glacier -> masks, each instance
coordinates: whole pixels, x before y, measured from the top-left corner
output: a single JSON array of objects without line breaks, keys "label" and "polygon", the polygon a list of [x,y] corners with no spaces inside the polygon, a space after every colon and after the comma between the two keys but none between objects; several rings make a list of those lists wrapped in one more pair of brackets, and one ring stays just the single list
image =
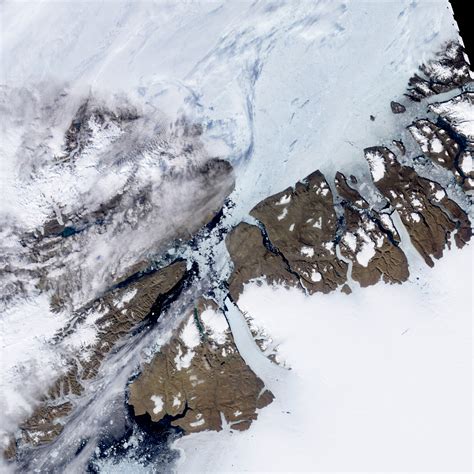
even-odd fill
[{"label": "glacier", "polygon": [[[402,140],[410,151],[418,145],[405,127],[417,118],[435,116],[427,105],[454,97],[457,90],[410,105],[402,120],[391,112],[390,101],[402,99],[409,78],[449,41],[460,41],[448,0],[352,1],[329,0],[236,2],[77,1],[3,2],[0,6],[0,102],[2,121],[0,139],[2,290],[1,431],[2,445],[38,402],[38,396],[64,368],[63,359],[95,337],[93,321],[57,349],[51,342],[71,321],[73,312],[104,292],[116,278],[145,260],[160,264],[178,256],[200,266],[202,290],[224,281],[230,273],[229,260],[219,229],[204,230],[191,246],[189,238],[209,210],[217,208],[231,188],[230,205],[224,205],[222,228],[227,229],[241,221],[254,222],[248,213],[259,201],[293,184],[316,169],[332,177],[340,169],[370,183],[370,172],[362,151],[367,147]],[[241,306],[279,340],[280,351],[294,368],[290,374],[261,356],[241,315],[227,299],[229,323],[244,359],[278,397],[276,402],[263,410],[248,432],[197,433],[175,441],[181,459],[165,460],[162,468],[180,471],[317,470],[469,470],[468,447],[449,437],[452,431],[469,440],[468,368],[464,361],[472,345],[467,295],[472,284],[472,248],[452,252],[428,272],[405,234],[401,243],[412,265],[408,287],[359,289],[347,314],[345,294],[306,297],[294,291],[247,286]],[[178,303],[168,318],[140,338],[136,334],[106,361],[81,410],[64,432],[66,436],[99,441],[112,421],[120,433],[125,386],[145,358],[167,341],[180,320]],[[73,214],[89,215],[123,193],[126,197],[106,226],[93,223],[71,239],[59,239],[57,257],[32,265],[20,237],[40,234],[47,220]],[[61,162],[64,133],[84,100],[117,115],[125,109],[139,118],[120,125],[90,122],[92,137],[76,164]],[[41,448],[25,465],[42,473],[63,469],[81,473],[95,452],[93,443],[74,457],[75,445],[61,440],[57,446]],[[233,176],[208,184],[197,178],[194,171],[215,158],[230,162]],[[48,293],[38,288],[38,270],[63,290],[66,306],[60,311],[52,311]],[[100,461],[101,472],[150,472],[150,468],[126,456],[118,466],[113,458]],[[354,369],[333,348],[342,342],[360,365]],[[300,320],[289,326],[284,317],[295,306],[305,308]],[[137,202],[151,187],[155,201],[141,213]],[[385,425],[378,417],[397,394],[400,398]],[[465,208],[469,200],[455,187],[448,188],[449,196]],[[444,411],[432,425],[437,406],[455,406],[451,420]],[[311,342],[318,345],[310,355],[297,349]],[[269,303],[277,300],[280,308],[273,321]],[[414,381],[424,369],[426,383],[421,389]],[[410,452],[401,461],[392,443]],[[413,398],[402,392],[407,385],[417,392]],[[217,287],[217,298],[224,302],[226,292]],[[315,341],[307,339],[308,327],[317,334]],[[363,439],[373,442],[372,450],[364,450]],[[447,173],[438,172],[440,181],[448,183]],[[198,137],[187,130],[200,125]],[[440,390],[439,377],[450,387]],[[266,441],[255,451],[256,439]],[[436,351],[441,344],[445,358]],[[354,398],[346,400],[346,388]]]}]

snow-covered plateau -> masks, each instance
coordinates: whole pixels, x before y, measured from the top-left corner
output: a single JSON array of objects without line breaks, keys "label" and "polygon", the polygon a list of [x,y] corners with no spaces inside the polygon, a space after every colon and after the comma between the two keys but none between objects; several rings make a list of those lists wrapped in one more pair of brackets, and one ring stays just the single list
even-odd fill
[{"label": "snow-covered plateau", "polygon": [[472,248],[451,252],[432,269],[418,267],[404,285],[379,284],[369,288],[359,288],[350,295],[335,293],[307,297],[298,290],[247,284],[238,306],[273,338],[281,358],[292,369],[276,368],[252,346],[251,336],[239,314],[229,319],[237,344],[245,359],[275,395],[275,402],[262,410],[257,421],[245,432],[227,431],[223,433],[206,431],[179,439],[175,444],[183,452],[177,468],[181,472],[292,472],[296,471],[335,472],[469,472],[471,468],[472,426],[471,387],[472,365]]},{"label": "snow-covered plateau", "polygon": [[5,472],[69,473],[236,472],[472,472],[472,204],[474,185],[474,79],[448,0],[330,0],[180,1],[104,0],[20,1],[0,1],[0,471]]}]

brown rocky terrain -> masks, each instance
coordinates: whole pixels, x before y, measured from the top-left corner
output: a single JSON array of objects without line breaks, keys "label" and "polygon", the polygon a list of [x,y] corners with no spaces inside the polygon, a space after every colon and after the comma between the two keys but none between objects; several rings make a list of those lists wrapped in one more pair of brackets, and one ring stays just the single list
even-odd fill
[{"label": "brown rocky terrain", "polygon": [[404,113],[406,111],[406,107],[398,102],[394,101],[391,101],[390,105],[393,113],[396,114]]},{"label": "brown rocky terrain", "polygon": [[263,326],[259,325],[257,321],[250,315],[244,311],[243,315],[254,340],[261,351],[270,361],[284,368],[290,369],[290,367],[280,353],[278,344]]},{"label": "brown rocky terrain", "polygon": [[172,417],[171,425],[180,427],[187,433],[209,430],[221,430],[223,417],[232,429],[243,430],[248,428],[253,420],[257,419],[257,410],[271,403],[273,396],[240,356],[224,316],[214,303],[201,299],[193,310],[191,310],[171,341],[165,345],[149,364],[145,365],[140,375],[130,385],[129,403],[133,408],[135,416],[149,415],[152,421],[157,422],[167,417]]},{"label": "brown rocky terrain", "polygon": [[92,101],[91,99],[86,99],[78,109],[66,132],[65,137],[64,154],[58,158],[62,160],[72,159],[83,151],[86,146],[91,143],[92,126],[105,130],[115,127],[117,131],[124,128],[127,123],[137,119],[138,115],[137,111],[130,108],[114,111],[109,110]]},{"label": "brown rocky terrain", "polygon": [[434,59],[420,66],[420,74],[416,74],[410,78],[408,91],[406,95],[412,100],[418,102],[424,98],[437,94],[448,91],[461,86],[471,81],[470,70],[464,54],[464,49],[458,42],[449,42],[443,51]]},{"label": "brown rocky terrain", "polygon": [[[340,172],[336,176],[335,185],[344,214],[344,230],[337,221],[332,193],[323,175],[317,171],[295,186],[263,200],[250,213],[262,225],[262,233],[257,226],[241,223],[227,235],[226,244],[234,266],[229,282],[229,292],[236,302],[245,282],[263,277],[267,282],[303,287],[310,293],[317,291],[329,292],[346,283],[347,265],[337,257],[334,246],[337,240],[342,256],[352,261],[352,278],[363,286],[375,284],[382,278],[386,282],[401,283],[409,277],[407,258],[399,246],[400,237],[389,214],[396,210],[407,229],[413,243],[428,265],[433,266],[433,258],[440,258],[452,235],[460,248],[471,238],[471,224],[467,215],[446,193],[439,183],[421,177],[410,166],[402,166],[390,150],[383,147],[373,147],[365,150],[375,185],[393,208],[387,212],[376,212]],[[427,146],[427,153],[433,151],[433,158],[444,156],[446,164],[458,150],[457,144],[443,130],[427,121],[418,121],[416,128],[421,133],[442,137],[448,147],[439,152],[435,145]],[[350,288],[346,286],[344,292],[349,292]]]},{"label": "brown rocky terrain", "polygon": [[467,151],[463,151],[459,143],[455,140],[443,129],[426,119],[418,120],[408,127],[409,130],[425,155],[431,160],[446,169],[452,172],[458,182],[467,192],[473,188],[472,177],[474,177],[474,173],[465,171],[466,168],[463,164],[463,160]]},{"label": "brown rocky terrain", "polygon": [[466,214],[455,202],[448,198],[442,186],[435,182],[419,176],[413,168],[401,165],[391,151],[384,147],[374,147],[363,150],[369,163],[375,185],[398,213],[409,234],[413,244],[429,266],[433,266],[433,257],[437,259],[443,255],[444,248],[449,244],[451,235],[454,234],[454,239],[458,247],[463,247],[471,238],[471,224]]},{"label": "brown rocky terrain", "polygon": [[[96,209],[83,209],[72,215],[52,218],[45,223],[41,231],[23,236],[22,243],[29,251],[30,267],[36,268],[30,277],[38,279],[38,286],[44,291],[54,289],[54,306],[58,311],[69,304],[73,292],[86,285],[81,272],[70,269],[64,265],[64,258],[77,252],[79,247],[85,246],[98,235],[108,232],[118,234],[125,232],[137,222],[146,222],[155,211],[159,214],[152,218],[158,221],[165,216],[165,209],[160,216],[157,204],[153,204],[152,189],[144,189],[136,196],[122,194],[116,196],[108,202],[100,204]],[[176,180],[176,186],[191,185],[202,191],[194,193],[193,200],[183,201],[182,216],[168,220],[168,225],[156,233],[156,253],[163,251],[172,240],[187,240],[214,217],[222,207],[226,198],[232,192],[234,185],[233,168],[226,160],[210,159],[203,164],[175,174],[164,181],[170,186]],[[49,273],[68,272],[68,278],[53,279]],[[130,273],[138,263],[134,263],[131,268],[126,268],[124,273]],[[110,285],[114,281],[110,278]],[[184,218],[189,214],[189,219]]]},{"label": "brown rocky terrain", "polygon": [[58,343],[66,338],[81,321],[89,320],[97,330],[96,341],[78,353],[70,363],[68,370],[58,378],[47,394],[43,397],[32,415],[22,424],[19,442],[37,445],[51,442],[61,433],[65,419],[74,409],[74,401],[84,390],[83,382],[96,376],[103,360],[119,341],[129,334],[149,317],[157,317],[166,298],[170,294],[184,281],[186,273],[186,262],[178,261],[171,265],[138,278],[126,285],[120,285],[78,312],[73,324],[57,337]]},{"label": "brown rocky terrain", "polygon": [[321,172],[316,171],[302,181],[297,183],[294,188],[289,188],[260,202],[250,212],[264,227],[271,243],[283,256],[292,272],[299,277],[301,285],[310,293],[321,291],[325,293],[330,292],[345,282],[347,271],[347,264],[336,256],[335,245],[338,222],[334,207],[332,192],[326,180]]},{"label": "brown rocky terrain", "polygon": [[317,291],[330,292],[346,281],[347,265],[336,256],[335,245],[337,226],[337,217],[334,209],[332,193],[322,173],[316,171],[295,186],[263,200],[249,213],[262,224],[264,235],[263,239],[258,227],[242,223],[230,232],[225,241],[235,268],[229,280],[230,293],[235,301],[243,288],[243,284],[255,278],[264,277],[269,282],[278,282],[293,286],[301,285],[310,293]]},{"label": "brown rocky terrain", "polygon": [[437,114],[443,119],[456,134],[460,135],[472,146],[474,143],[474,130],[472,126],[472,116],[474,108],[474,92],[470,92],[466,91],[456,96],[449,100],[442,102],[436,102],[429,105],[428,109]]},{"label": "brown rocky terrain", "polygon": [[404,156],[406,152],[406,149],[404,143],[400,140],[393,140],[392,142],[398,149],[401,155]]},{"label": "brown rocky terrain", "polygon": [[[87,382],[95,378],[106,355],[148,319],[157,318],[162,302],[175,293],[187,278],[186,263],[179,261],[157,271],[150,270],[148,261],[149,253],[160,254],[174,241],[187,240],[215,217],[234,187],[233,169],[228,161],[209,157],[199,138],[203,130],[199,125],[176,121],[173,130],[162,136],[154,133],[149,136],[137,126],[138,114],[132,109],[111,111],[87,100],[79,109],[65,134],[63,151],[54,164],[59,170],[63,166],[74,167],[80,158],[94,148],[94,140],[108,139],[109,132],[119,157],[132,147],[138,153],[145,148],[157,154],[157,166],[167,160],[163,178],[157,185],[130,179],[121,192],[106,201],[78,199],[78,206],[58,207],[40,228],[19,236],[25,254],[24,269],[15,270],[23,279],[25,271],[33,289],[51,294],[51,310],[64,312],[71,322],[56,338],[57,350],[64,351],[66,368],[44,395],[38,393],[38,404],[33,413],[23,422],[7,452],[11,458],[18,444],[35,446],[49,443],[61,433],[67,417],[75,408],[80,397],[85,395]],[[100,239],[118,254],[106,263],[96,260],[96,267],[83,265],[90,245],[92,250]],[[95,340],[85,347],[64,347],[83,326],[96,332]],[[122,243],[140,234],[139,225],[144,233],[153,230],[145,249],[127,249]],[[190,189],[187,198],[176,199],[172,191],[176,188]],[[21,280],[12,278],[11,291],[13,295],[23,290]],[[88,288],[98,272],[103,278],[97,278],[104,288]],[[93,302],[78,308],[82,302],[93,298]],[[146,143],[135,140],[137,136],[144,139]],[[120,139],[127,141],[126,146],[121,146]],[[174,167],[174,161],[185,163]],[[170,201],[175,212],[170,214]]]},{"label": "brown rocky terrain", "polygon": [[396,231],[389,214],[382,215],[374,210],[370,210],[368,204],[357,191],[349,186],[345,176],[341,173],[337,173],[335,179],[336,190],[342,199],[341,204],[344,210],[345,224],[345,230],[339,243],[341,254],[352,261],[352,278],[364,287],[377,283],[382,276],[385,282],[394,283],[400,283],[406,280],[409,276],[407,259],[404,253],[398,246]]},{"label": "brown rocky terrain", "polygon": [[281,255],[275,251],[270,251],[264,244],[264,238],[260,229],[256,226],[242,222],[235,227],[226,237],[226,245],[234,265],[234,270],[229,280],[229,292],[233,300],[237,301],[238,297],[242,291],[244,284],[253,279],[264,278],[269,283],[277,283],[285,285],[295,286],[299,286],[299,280],[289,269],[287,264]]},{"label": "brown rocky terrain", "polygon": [[429,105],[429,110],[439,115],[441,121],[459,146],[459,150],[452,166],[456,169],[453,172],[465,191],[472,195],[474,188],[474,169],[472,165],[472,159],[474,152],[474,130],[472,126],[474,106],[474,93],[470,92],[464,92],[449,100],[441,103],[437,102]]},{"label": "brown rocky terrain", "polygon": [[[215,217],[234,188],[234,174],[232,166],[228,161],[210,156],[201,139],[202,125],[190,122],[185,118],[178,119],[166,130],[158,123],[151,127],[150,120],[140,116],[136,108],[127,103],[112,109],[98,99],[91,96],[80,104],[64,134],[59,154],[52,160],[51,167],[57,176],[66,171],[75,175],[83,166],[82,160],[93,159],[94,167],[114,173],[123,165],[134,163],[126,172],[128,178],[111,194],[80,187],[74,200],[59,201],[53,206],[45,205],[48,214],[41,224],[31,228],[18,230],[22,256],[10,262],[8,254],[2,258],[6,271],[12,275],[3,289],[3,301],[7,302],[19,294],[37,290],[54,293],[54,309],[71,311],[95,297],[95,289],[91,285],[94,275],[101,274],[102,290],[114,284],[116,276],[129,273],[138,262],[147,260],[150,249],[156,254],[164,252],[172,242],[189,239]],[[101,240],[109,252],[112,247],[116,255],[108,262],[96,260],[90,265],[83,265],[84,259],[96,250]],[[149,179],[145,176],[137,177],[140,162],[147,161],[148,154],[153,154],[153,169],[161,171],[160,179]],[[132,234],[146,231],[151,243],[141,246]],[[188,189],[186,194],[175,197],[176,189]],[[123,250],[127,241],[131,242],[130,251]]]},{"label": "brown rocky terrain", "polygon": [[474,158],[474,146],[472,146],[467,149],[461,152],[458,159],[458,165],[461,173],[464,177],[463,186],[464,190],[469,194],[472,195],[474,188],[474,170],[473,166]]},{"label": "brown rocky terrain", "polygon": [[[249,212],[258,225],[241,222],[226,235],[226,245],[233,263],[233,270],[228,282],[230,297],[237,302],[245,283],[254,280],[299,287],[309,293],[339,290],[347,295],[352,291],[347,282],[347,259],[352,262],[351,278],[364,287],[380,282],[400,283],[408,279],[408,261],[400,246],[400,237],[390,216],[396,211],[406,228],[413,244],[429,266],[433,265],[453,239],[460,248],[471,239],[471,224],[466,214],[447,194],[440,184],[422,177],[411,167],[402,165],[388,148],[374,147],[364,150],[375,185],[390,205],[377,212],[340,171],[335,178],[336,201],[323,173],[316,171],[294,186],[261,201]],[[200,298],[170,339],[130,384],[128,402],[137,417],[148,417],[153,422],[169,422],[189,433],[207,430],[221,430],[226,422],[232,429],[246,430],[257,417],[259,410],[273,401],[273,395],[241,357],[223,313],[214,301]],[[54,383],[8,447],[6,455],[13,458],[17,445],[43,445],[61,435],[65,423],[74,410],[79,397],[84,394],[86,383],[97,376],[104,358],[133,331],[159,315],[164,303],[186,282],[186,264],[180,260],[158,271],[148,272],[146,261],[138,259],[121,277],[115,277],[112,289],[75,313],[71,323],[56,339],[59,346],[83,324],[93,325],[97,331],[95,340],[68,361],[68,368]],[[39,231],[24,238],[25,247],[30,247],[35,263],[43,264],[69,251],[75,235],[97,226],[103,229],[124,209],[133,209],[137,221],[144,220],[153,207],[149,188],[143,188],[131,198],[122,193],[95,209],[82,209],[73,214],[51,217]],[[426,119],[417,120],[408,128],[425,155],[435,163],[451,171],[465,190],[469,190],[474,176],[467,163],[472,159],[473,137],[467,136],[451,112],[443,113],[443,104],[433,104],[429,109],[443,116],[444,122],[436,124]],[[198,213],[191,226],[188,218],[170,226],[173,238],[189,238],[213,217],[234,185],[231,164],[220,159],[209,159],[191,168],[171,173],[170,180],[186,183],[197,177],[197,188],[210,191],[196,197],[193,204]],[[471,78],[460,45],[449,44],[444,54],[419,68],[424,77],[416,75],[411,79],[408,97],[415,101],[465,84]],[[90,144],[91,122],[98,128],[122,127],[139,117],[134,113],[108,113],[86,104],[78,112],[66,134],[64,160],[72,159]],[[285,366],[271,337],[248,316],[244,315],[256,342],[270,360]],[[61,310],[67,297],[67,288],[62,288],[53,297],[52,305]],[[46,291],[56,285],[46,274],[41,276],[38,287]],[[185,136],[200,136],[201,130],[196,126],[183,123]],[[465,93],[451,100],[473,104],[474,94]],[[396,115],[405,112],[406,106],[392,101],[391,108]],[[395,139],[394,143],[405,156],[405,144]],[[214,184],[223,182],[217,194]],[[358,180],[351,175],[350,181],[354,186]],[[120,214],[118,227],[125,225]],[[459,141],[456,133],[465,137]]]},{"label": "brown rocky terrain", "polygon": [[424,119],[416,121],[408,128],[412,135],[418,143],[423,153],[433,161],[447,169],[453,170],[455,166],[455,161],[460,148],[457,142],[449,136],[446,131],[442,129],[427,119]]}]

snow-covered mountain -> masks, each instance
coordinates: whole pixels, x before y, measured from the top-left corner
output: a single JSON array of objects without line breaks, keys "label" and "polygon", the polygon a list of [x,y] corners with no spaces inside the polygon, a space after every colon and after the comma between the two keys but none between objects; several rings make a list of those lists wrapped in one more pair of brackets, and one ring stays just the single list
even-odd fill
[{"label": "snow-covered mountain", "polygon": [[1,205],[1,444],[4,454],[2,469],[22,472],[305,471],[470,471],[471,367],[472,208],[474,133],[473,81],[448,1],[315,1],[232,2],[4,2],[0,5]]}]

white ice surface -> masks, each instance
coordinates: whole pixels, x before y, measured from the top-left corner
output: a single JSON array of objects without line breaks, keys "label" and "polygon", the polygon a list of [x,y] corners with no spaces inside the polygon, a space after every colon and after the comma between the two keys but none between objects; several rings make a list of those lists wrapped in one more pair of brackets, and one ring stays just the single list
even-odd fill
[{"label": "white ice surface", "polygon": [[321,273],[313,269],[311,275],[311,279],[313,282],[317,282],[321,281],[322,277]]},{"label": "white ice surface", "polygon": [[437,138],[433,138],[431,142],[431,148],[432,152],[437,153],[441,153],[444,149],[442,142]]},{"label": "white ice surface", "polygon": [[154,403],[153,413],[156,414],[160,413],[162,411],[164,403],[162,397],[158,395],[152,395],[150,398]]},{"label": "white ice surface", "polygon": [[474,141],[474,97],[472,93],[470,96],[463,98],[460,96],[454,98],[446,102],[431,105],[430,108],[435,112],[445,117],[452,125],[454,130],[463,135],[470,141]]},{"label": "white ice surface", "polygon": [[225,344],[227,339],[227,332],[229,331],[229,327],[224,315],[220,312],[218,312],[212,309],[208,308],[199,315],[200,318],[204,326],[210,333],[210,338],[218,344]]},{"label": "white ice surface", "polygon": [[180,346],[178,346],[178,351],[176,355],[174,360],[177,370],[181,370],[189,367],[193,358],[195,354],[193,349],[199,345],[201,341],[199,331],[194,320],[194,316],[190,316],[184,326],[179,335],[180,339],[186,347],[184,354]]},{"label": "white ice surface", "polygon": [[358,263],[364,267],[367,267],[370,261],[375,254],[375,244],[368,236],[364,231],[360,230],[358,233],[362,239],[362,244],[360,249],[356,256]]},{"label": "white ice surface", "polygon": [[354,252],[356,249],[357,243],[357,239],[355,235],[351,233],[347,232],[346,232],[343,237],[343,241],[350,249],[350,250]]},{"label": "white ice surface", "polygon": [[14,308],[1,314],[0,323],[0,404],[2,408],[0,418],[1,422],[0,437],[13,428],[12,424],[31,412],[31,404],[36,402],[40,393],[48,387],[49,381],[61,372],[61,355],[58,349],[48,343],[53,336],[63,325],[62,315],[50,313],[48,297],[44,296],[31,301],[27,299]]},{"label": "white ice surface", "polygon": [[[159,107],[165,115],[174,118],[184,114],[203,123],[206,143],[214,154],[229,157],[234,164],[241,167],[234,199],[237,203],[236,219],[265,197],[290,185],[318,168],[331,174],[338,170],[368,172],[361,150],[365,147],[391,140],[399,118],[390,111],[390,101],[403,96],[409,77],[447,41],[458,37],[447,1],[362,1],[322,0],[311,2],[229,2],[175,3],[119,1],[113,2],[38,2],[4,3],[0,6],[2,21],[2,58],[1,83],[28,87],[46,81],[61,86],[67,83],[71,98],[85,92],[106,94],[123,92],[131,101]],[[61,137],[61,126],[51,131],[53,137]],[[8,138],[14,148],[16,135],[12,132]],[[10,174],[13,166],[6,164],[5,172]]]},{"label": "white ice surface", "polygon": [[[129,162],[113,172],[106,165],[104,175],[91,166],[92,154],[78,164],[78,174],[50,165],[81,98],[90,94],[107,100],[123,93],[129,103],[138,104],[140,110],[157,110],[171,122],[184,115],[204,124],[204,139],[210,154],[230,159],[237,169],[237,185],[234,194],[233,218],[237,223],[260,200],[285,188],[319,167],[331,179],[336,169],[369,177],[362,148],[392,141],[395,131],[405,127],[390,110],[390,101],[402,97],[409,77],[447,41],[457,37],[448,1],[401,1],[227,2],[184,2],[121,1],[5,2],[0,3],[0,83],[7,88],[18,87],[18,102],[8,103],[7,112],[20,111],[2,118],[0,160],[2,210],[8,215],[7,226],[31,229],[52,210],[79,201],[88,195],[86,205],[92,207],[119,191],[131,177],[139,183],[154,181],[161,176],[146,153],[141,155],[136,175]],[[24,375],[38,370],[42,387],[47,384],[46,375],[56,360],[47,340],[65,322],[49,311],[41,297],[34,301],[21,302],[3,317],[3,339],[15,354],[4,356],[17,375],[3,380],[9,393],[14,393]],[[80,268],[94,275],[91,284],[96,288],[110,272],[106,264],[117,260],[118,250],[126,249],[129,265],[143,248],[147,249],[156,227],[166,227],[154,221],[144,229],[128,232],[112,246],[108,235],[92,235]],[[30,408],[31,393],[42,392],[30,377],[24,387],[25,410]],[[31,308],[41,307],[41,317],[33,321]],[[178,194],[168,193],[169,202],[177,202],[182,189],[177,189]],[[57,94],[65,89],[67,96],[58,99]],[[97,148],[108,145],[105,141],[93,144]],[[411,118],[415,113],[408,108],[406,116]],[[7,318],[15,313],[15,325]],[[53,110],[40,109],[53,103]],[[39,163],[34,175],[29,172]],[[77,189],[91,192],[76,194]]]},{"label": "white ice surface", "polygon": [[364,289],[355,287],[349,297],[340,293],[306,296],[299,291],[248,284],[239,302],[242,309],[267,329],[270,335],[279,341],[279,352],[293,369],[289,371],[272,366],[252,345],[251,338],[235,316],[231,318],[231,325],[241,354],[277,397],[272,404],[259,412],[259,417],[247,432],[208,432],[189,435],[175,444],[184,451],[178,468],[179,472],[233,471],[290,472],[305,470],[315,472],[338,471],[471,472],[472,332],[472,247],[449,252],[432,270],[425,267],[413,268],[410,281],[403,285],[380,284]]},{"label": "white ice surface", "polygon": [[180,334],[180,338],[187,347],[187,348],[192,350],[200,344],[200,335],[197,327],[192,316],[191,316],[185,325]]},{"label": "white ice surface", "polygon": [[376,182],[383,178],[385,174],[385,167],[384,160],[381,154],[377,152],[378,153],[366,153],[366,157],[369,163],[370,169],[372,176],[374,182]]},{"label": "white ice surface", "polygon": [[471,152],[465,152],[460,158],[460,166],[463,172],[466,174],[472,173],[473,169],[473,156]]},{"label": "white ice surface", "polygon": [[314,256],[314,247],[302,246],[300,250],[301,255],[311,258]]}]

